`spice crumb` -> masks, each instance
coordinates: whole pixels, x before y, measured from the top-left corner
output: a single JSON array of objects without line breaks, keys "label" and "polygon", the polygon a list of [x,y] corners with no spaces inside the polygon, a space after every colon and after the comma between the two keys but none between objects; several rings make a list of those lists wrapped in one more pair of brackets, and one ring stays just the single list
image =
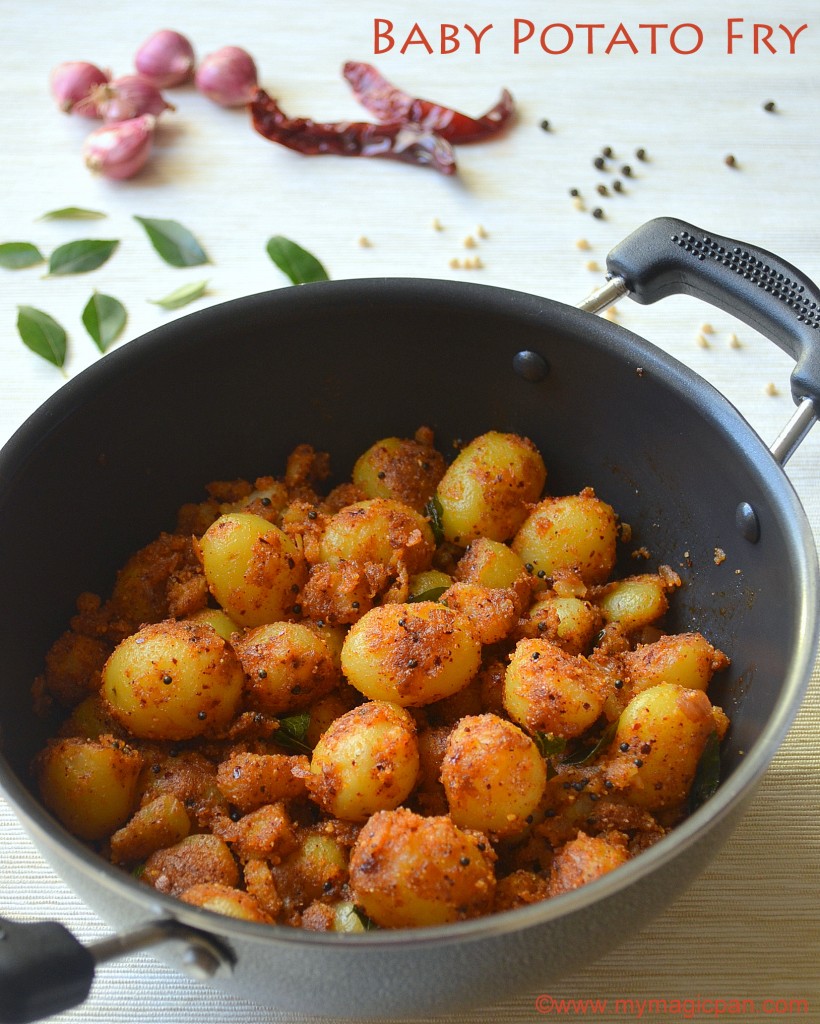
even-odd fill
[{"label": "spice crumb", "polygon": [[763,104],[763,109],[768,112],[776,112],[776,106],[775,102],[770,100]]},{"label": "spice crumb", "polygon": [[462,265],[461,261],[458,257],[453,257],[449,262],[449,266],[453,269],[460,269]]},{"label": "spice crumb", "polygon": [[436,217],[432,219],[431,225],[434,230],[439,232],[444,230],[444,227],[438,218]]},{"label": "spice crumb", "polygon": [[585,265],[587,270],[595,272],[600,270],[599,264],[594,260],[588,260]]},{"label": "spice crumb", "polygon": [[475,233],[479,238],[484,239],[488,238],[488,233],[483,225],[479,224],[476,228]]},{"label": "spice crumb", "polygon": [[714,563],[718,565],[722,564],[726,559],[726,553],[722,548],[716,547],[714,550]]},{"label": "spice crumb", "polygon": [[363,248],[367,248],[372,247],[372,242],[367,236],[361,235],[358,240],[358,245]]},{"label": "spice crumb", "polygon": [[484,265],[480,257],[476,256],[473,260],[473,265],[474,269],[483,269]]},{"label": "spice crumb", "polygon": [[710,343],[703,333],[699,333],[696,338],[696,341],[699,348],[706,349],[711,348]]},{"label": "spice crumb", "polygon": [[729,154],[725,156],[724,161],[725,165],[729,167],[736,168],[738,167],[737,159],[733,154]]},{"label": "spice crumb", "polygon": [[777,387],[773,382],[768,382],[765,387],[765,393],[770,396],[775,396],[779,394],[779,391]]},{"label": "spice crumb", "polygon": [[714,333],[714,327],[709,323],[703,323],[700,328],[701,333],[705,335],[710,335]]},{"label": "spice crumb", "polygon": [[730,348],[734,349],[738,349],[742,347],[742,345],[739,339],[735,333],[730,333],[728,340],[728,344]]},{"label": "spice crumb", "polygon": [[472,235],[467,235],[463,241],[464,247],[470,249],[475,248],[477,243]]},{"label": "spice crumb", "polygon": [[635,550],[631,553],[631,557],[636,560],[639,559],[643,559],[648,560],[650,557],[650,553],[648,549],[644,546]]},{"label": "spice crumb", "polygon": [[[615,307],[610,307],[603,313],[603,317],[608,320],[613,322],[618,318],[618,313]],[[643,368],[639,367],[638,370],[638,374],[641,375],[643,374]]]},{"label": "spice crumb", "polygon": [[583,251],[591,250],[591,245],[586,238],[579,238],[576,242],[576,248]]}]

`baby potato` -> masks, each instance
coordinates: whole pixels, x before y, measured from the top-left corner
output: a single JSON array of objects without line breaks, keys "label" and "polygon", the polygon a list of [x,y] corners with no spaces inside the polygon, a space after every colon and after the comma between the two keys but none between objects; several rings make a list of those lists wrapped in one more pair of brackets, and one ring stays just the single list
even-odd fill
[{"label": "baby potato", "polygon": [[711,702],[702,690],[690,689],[670,683],[661,683],[636,694],[620,716],[614,741],[617,760],[627,762],[632,767],[625,791],[633,804],[651,811],[681,804],[687,797],[700,759],[710,734],[717,728]]},{"label": "baby potato", "polygon": [[617,521],[614,509],[595,496],[593,489],[588,488],[575,495],[544,498],[528,516],[513,540],[512,549],[526,565],[532,565],[534,572],[543,571],[548,578],[567,572],[576,572],[587,585],[605,582],[614,568],[616,556]]},{"label": "baby potato", "polygon": [[279,864],[273,865],[271,873],[278,892],[283,893],[286,906],[303,906],[315,900],[338,891],[348,878],[348,854],[333,836],[311,833],[304,837],[297,849],[291,853]]},{"label": "baby potato", "polygon": [[421,444],[415,440],[389,437],[377,442],[359,457],[353,468],[352,480],[368,498],[393,498],[421,513],[432,496],[446,468],[443,456],[433,446]]},{"label": "baby potato", "polygon": [[509,588],[525,571],[524,563],[507,544],[480,536],[470,544],[467,550],[456,566],[455,579],[460,582],[467,582],[493,588]]},{"label": "baby potato", "polygon": [[158,850],[147,858],[140,880],[161,892],[174,896],[178,896],[195,885],[215,883],[232,887],[239,883],[239,869],[227,844],[218,836],[211,834],[195,834],[188,836],[173,846]]},{"label": "baby potato", "polygon": [[356,707],[334,721],[319,739],[313,752],[307,785],[311,796],[327,813],[344,820],[363,821],[376,811],[393,809],[403,802],[415,785],[419,772],[419,756],[415,723],[407,711],[397,705],[381,701],[373,701]]},{"label": "baby potato", "polygon": [[591,837],[581,831],[576,838],[568,842],[558,850],[552,864],[550,882],[550,897],[576,889],[624,864],[629,858],[625,844],[626,836],[619,833],[611,839],[604,836]]},{"label": "baby potato", "polygon": [[321,540],[321,560],[333,566],[342,561],[362,563],[374,562],[393,568],[403,563],[410,576],[430,568],[435,547],[432,530],[426,519],[418,512],[397,500],[388,498],[374,498],[348,505],[330,519]]},{"label": "baby potato", "polygon": [[186,617],[184,621],[211,626],[225,642],[230,642],[232,634],[242,631],[241,627],[230,618],[223,610],[214,608],[205,608]]},{"label": "baby potato", "polygon": [[617,622],[624,631],[629,632],[651,624],[661,618],[669,608],[664,581],[659,575],[645,574],[619,580],[603,587],[595,594],[595,601],[607,623]]},{"label": "baby potato", "polygon": [[515,725],[493,714],[463,717],[449,735],[441,768],[441,780],[447,796],[450,816],[457,826],[481,830],[497,836],[515,835],[526,827],[526,820],[537,808],[546,787],[546,763],[531,738]]},{"label": "baby potato", "polygon": [[640,646],[635,650],[627,652],[622,656],[623,665],[631,684],[632,692],[637,693],[661,683],[672,683],[689,689],[706,690],[714,673],[728,667],[729,659],[699,633],[688,633],[662,637],[653,643]]},{"label": "baby potato", "polygon": [[603,710],[608,681],[602,670],[581,655],[570,655],[547,640],[525,639],[517,644],[505,674],[503,697],[504,706],[511,718],[530,732],[542,732],[566,739],[574,738],[593,725]]},{"label": "baby potato", "polygon": [[306,707],[318,698],[327,694],[336,686],[340,678],[326,643],[315,631],[300,623],[276,622],[251,629],[242,637],[234,641],[234,649],[248,678],[245,685],[247,700],[252,708],[275,716]]},{"label": "baby potato", "polygon": [[71,833],[84,840],[99,840],[108,836],[130,817],[136,802],[138,781],[143,764],[142,755],[112,736],[103,736],[98,740],[68,738],[51,742],[37,757],[36,768],[41,796],[45,804]]},{"label": "baby potato", "polygon": [[477,673],[480,665],[481,647],[466,617],[436,602],[417,602],[408,604],[389,604],[374,608],[350,628],[342,649],[342,669],[349,682],[369,699],[390,701],[404,706],[419,707],[447,697],[466,686]]},{"label": "baby potato", "polygon": [[177,741],[215,732],[227,726],[235,712],[241,696],[244,682],[242,667],[234,652],[210,626],[168,620],[145,626],[119,644],[104,666],[101,692],[114,718],[138,738]]},{"label": "baby potato", "polygon": [[242,626],[251,627],[283,619],[292,609],[294,597],[307,579],[307,571],[303,557],[295,542],[280,529],[263,518],[254,514],[237,512],[220,516],[198,541],[204,572],[210,591],[229,617]]},{"label": "baby potato", "polygon": [[546,480],[546,469],[540,453],[529,439],[513,434],[492,431],[473,439],[459,454],[447,470],[438,486],[436,494],[441,505],[444,536],[448,542],[464,546],[480,537],[496,541],[505,541],[513,536],[526,518],[528,504],[538,500]]},{"label": "baby potato", "polygon": [[453,579],[447,574],[436,569],[432,569],[413,576],[409,582],[408,599],[415,601],[422,600],[422,596],[432,590],[446,589],[452,585]]},{"label": "baby potato", "polygon": [[474,634],[481,644],[486,645],[498,643],[510,634],[518,621],[521,605],[515,592],[511,589],[491,588],[474,583],[456,582],[440,598],[441,603],[463,614],[469,621]]},{"label": "baby potato", "polygon": [[226,916],[246,921],[269,924],[273,923],[268,914],[264,912],[255,899],[246,892],[217,883],[203,883],[194,886],[178,895],[181,901]]},{"label": "baby potato", "polygon": [[603,617],[597,607],[588,601],[572,596],[562,597],[550,591],[531,606],[519,627],[519,633],[528,638],[544,638],[571,654],[580,654],[588,650],[603,624]]},{"label": "baby potato", "polygon": [[179,842],[190,833],[191,823],[183,803],[171,794],[165,794],[157,797],[135,812],[128,822],[111,836],[111,863],[138,863],[157,850],[169,847]]},{"label": "baby potato", "polygon": [[385,928],[429,926],[477,917],[490,911],[496,884],[493,867],[494,855],[489,843],[482,834],[461,830],[446,816],[423,817],[403,808],[377,812],[363,827],[350,854],[350,882],[356,902],[374,922]]}]

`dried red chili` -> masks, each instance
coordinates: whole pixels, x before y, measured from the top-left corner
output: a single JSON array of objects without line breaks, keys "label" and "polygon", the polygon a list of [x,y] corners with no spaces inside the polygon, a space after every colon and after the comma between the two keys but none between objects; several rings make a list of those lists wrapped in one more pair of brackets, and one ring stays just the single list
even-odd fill
[{"label": "dried red chili", "polygon": [[426,130],[434,132],[453,144],[460,144],[481,141],[497,135],[508,125],[514,114],[514,101],[509,91],[504,89],[497,104],[480,117],[474,118],[448,107],[423,99],[411,96],[394,86],[374,66],[360,62],[347,62],[343,69],[344,76],[351,86],[357,99],[372,113],[381,120],[390,122],[405,121],[416,123]]},{"label": "dried red chili", "polygon": [[344,156],[377,157],[397,160],[421,166],[429,166],[448,176],[456,172],[455,154],[450,143],[429,128],[401,120],[378,124],[363,122],[340,122],[324,123],[305,118],[291,118],[284,114],[277,102],[260,88],[249,105],[254,129],[264,137],[306,155],[329,154]]}]

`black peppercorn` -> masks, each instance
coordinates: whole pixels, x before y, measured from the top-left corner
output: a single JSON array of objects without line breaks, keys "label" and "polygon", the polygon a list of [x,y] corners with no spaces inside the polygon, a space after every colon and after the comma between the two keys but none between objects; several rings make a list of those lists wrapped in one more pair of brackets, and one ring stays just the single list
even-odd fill
[{"label": "black peppercorn", "polygon": [[605,169],[606,164],[605,160],[602,156],[598,156],[593,160],[593,164],[595,168],[600,170]]},{"label": "black peppercorn", "polygon": [[631,177],[633,172],[630,165],[624,165],[621,169],[621,173],[626,177]]},{"label": "black peppercorn", "polygon": [[579,197],[580,195],[579,189],[575,188],[571,188],[569,191],[569,195],[574,198]]},{"label": "black peppercorn", "polygon": [[551,127],[549,119],[544,119],[540,122],[540,126],[543,131],[550,131]]},{"label": "black peppercorn", "polygon": [[635,155],[637,159],[644,162],[648,159],[646,151],[643,147],[636,149]]},{"label": "black peppercorn", "polygon": [[617,179],[612,182],[612,187],[614,191],[619,193],[623,192],[623,183],[619,180],[621,179]]},{"label": "black peppercorn", "polygon": [[597,207],[592,210],[592,216],[598,219],[604,219],[604,213],[603,208]]}]

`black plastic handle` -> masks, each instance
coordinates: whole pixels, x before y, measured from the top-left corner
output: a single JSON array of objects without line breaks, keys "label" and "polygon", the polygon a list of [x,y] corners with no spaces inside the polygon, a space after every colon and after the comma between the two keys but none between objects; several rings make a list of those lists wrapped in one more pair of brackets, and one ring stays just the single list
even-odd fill
[{"label": "black plastic handle", "polygon": [[89,993],[95,973],[95,962],[91,953],[63,926],[57,922],[19,923],[0,918],[0,1024],[24,1024],[47,1017],[82,1003]]},{"label": "black plastic handle", "polygon": [[692,295],[732,314],[771,340],[795,359],[796,365],[791,377],[791,390],[796,402],[808,396],[820,405],[820,289],[803,273],[776,255],[747,243],[708,233],[688,223],[671,218],[657,218],[644,224],[613,249],[606,260],[610,275],[622,278],[632,299],[641,304],[651,304],[672,294]]}]

